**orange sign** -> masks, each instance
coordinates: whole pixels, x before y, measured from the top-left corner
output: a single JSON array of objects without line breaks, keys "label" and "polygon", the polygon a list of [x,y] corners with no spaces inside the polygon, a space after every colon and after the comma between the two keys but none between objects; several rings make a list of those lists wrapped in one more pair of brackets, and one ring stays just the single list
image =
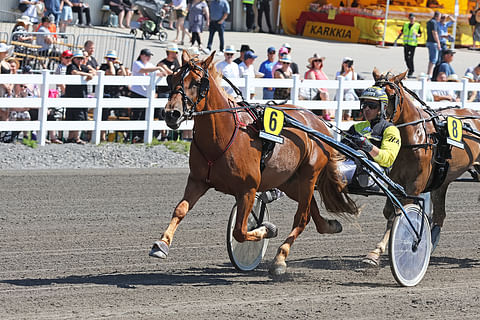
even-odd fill
[{"label": "orange sign", "polygon": [[348,42],[357,42],[360,34],[360,30],[354,27],[341,25],[310,21],[307,21],[304,28],[303,35],[309,37]]}]

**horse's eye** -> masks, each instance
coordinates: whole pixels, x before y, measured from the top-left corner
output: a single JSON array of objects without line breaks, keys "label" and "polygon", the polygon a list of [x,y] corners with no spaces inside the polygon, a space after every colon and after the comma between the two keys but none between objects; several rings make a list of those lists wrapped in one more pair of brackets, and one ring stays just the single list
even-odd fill
[{"label": "horse's eye", "polygon": [[200,83],[197,81],[192,81],[190,84],[189,88],[191,89],[191,88],[195,87],[199,87]]}]

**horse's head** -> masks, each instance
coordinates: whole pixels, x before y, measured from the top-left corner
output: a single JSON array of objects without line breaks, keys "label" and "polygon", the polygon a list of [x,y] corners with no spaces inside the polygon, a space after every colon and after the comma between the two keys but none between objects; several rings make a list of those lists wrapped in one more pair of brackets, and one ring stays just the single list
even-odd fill
[{"label": "horse's head", "polygon": [[182,58],[182,66],[171,75],[167,76],[167,81],[170,91],[170,96],[165,108],[165,120],[167,125],[172,129],[177,129],[184,120],[191,117],[198,107],[201,101],[207,96],[209,89],[209,74],[208,69],[213,59],[215,52],[203,61],[201,61],[194,57],[192,58],[187,51],[183,51]]},{"label": "horse's head", "polygon": [[372,73],[375,81],[375,85],[383,88],[387,94],[389,98],[389,102],[385,111],[385,117],[391,121],[395,123],[400,115],[401,110],[398,110],[402,107],[404,94],[402,87],[401,81],[406,77],[407,71],[403,73],[396,75],[390,72],[383,74],[379,74],[381,73],[375,67]]}]

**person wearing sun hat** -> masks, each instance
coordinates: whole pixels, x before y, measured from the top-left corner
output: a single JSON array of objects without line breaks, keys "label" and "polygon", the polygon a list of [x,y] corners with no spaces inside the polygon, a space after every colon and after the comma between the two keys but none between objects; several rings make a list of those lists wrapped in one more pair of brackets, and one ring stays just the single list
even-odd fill
[{"label": "person wearing sun hat", "polygon": [[[275,70],[274,74],[274,78],[283,79],[288,79],[292,78],[293,74],[290,68],[291,60],[291,58],[289,54],[284,54],[279,60],[279,61],[282,65],[282,67],[278,69]],[[281,100],[290,99],[291,88],[275,88],[274,95],[274,99],[277,100]]]},{"label": "person wearing sun hat", "polygon": [[[0,43],[0,74],[11,74],[10,65],[6,60],[8,56],[10,51],[12,50],[12,46],[9,46],[4,43]],[[0,97],[3,97],[12,95],[13,89],[13,84],[0,83]],[[0,121],[8,120],[9,109],[5,109],[1,108],[0,111]]]},{"label": "person wearing sun hat", "polygon": [[[299,74],[299,71],[298,66],[293,60],[290,66],[291,69],[293,74]],[[284,43],[282,46],[282,47],[287,49],[290,56],[292,55],[292,48],[290,44],[288,43]]]},{"label": "person wearing sun hat", "polygon": [[[316,53],[315,53],[308,59],[309,65],[307,66],[308,70],[303,77],[307,80],[328,80],[328,78],[323,71],[323,69],[325,58]],[[309,91],[309,100],[329,100],[328,90],[324,88],[319,88],[315,91],[312,87]],[[314,110],[313,112],[318,115],[323,115],[324,120],[330,121],[333,114],[333,110]]]},{"label": "person wearing sun hat", "polygon": [[[266,60],[260,65],[259,72],[263,74],[263,78],[273,78],[272,71],[272,69],[276,62],[275,61],[275,57],[276,51],[275,47],[269,47],[267,50],[267,60]],[[264,87],[263,90],[263,99],[273,99],[274,92],[274,88],[270,87]]]},{"label": "person wearing sun hat", "polygon": [[[236,52],[234,45],[226,45],[224,53],[225,60],[217,63],[216,67],[218,71],[228,78],[240,78],[240,73],[239,69],[238,64],[234,63],[233,58]],[[234,91],[228,84],[227,86],[223,87],[227,93],[233,95]]]},{"label": "person wearing sun hat", "polygon": [[278,69],[282,68],[282,62],[280,62],[280,60],[284,55],[288,54],[288,49],[284,47],[282,47],[279,49],[278,56],[278,60],[272,68],[272,78],[274,78],[275,71]]},{"label": "person wearing sun hat", "polygon": [[[167,75],[172,74],[174,70],[180,68],[180,64],[178,58],[179,49],[177,44],[173,43],[168,45],[166,51],[166,56],[164,59],[157,63],[157,66],[162,66],[165,70]],[[169,98],[169,90],[168,86],[157,86],[157,94],[159,98]]]},{"label": "person wearing sun hat", "polygon": [[[86,81],[91,81],[96,74],[96,71],[87,67],[84,54],[82,50],[77,50],[73,52],[72,63],[67,66],[66,75],[79,75],[85,78]],[[88,97],[88,90],[86,84],[74,85],[67,84],[64,97],[73,98],[84,98]],[[84,121],[88,120],[88,108],[66,108],[66,120],[73,121]],[[67,142],[81,144],[85,144],[85,141],[80,139],[80,133],[77,129],[73,131],[69,131]]]}]

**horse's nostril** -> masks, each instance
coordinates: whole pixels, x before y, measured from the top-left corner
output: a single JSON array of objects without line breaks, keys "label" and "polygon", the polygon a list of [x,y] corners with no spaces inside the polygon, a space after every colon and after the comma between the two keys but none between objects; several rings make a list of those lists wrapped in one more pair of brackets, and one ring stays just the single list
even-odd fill
[{"label": "horse's nostril", "polygon": [[177,110],[174,110],[172,113],[172,118],[176,119],[180,118],[181,114],[181,112]]}]

